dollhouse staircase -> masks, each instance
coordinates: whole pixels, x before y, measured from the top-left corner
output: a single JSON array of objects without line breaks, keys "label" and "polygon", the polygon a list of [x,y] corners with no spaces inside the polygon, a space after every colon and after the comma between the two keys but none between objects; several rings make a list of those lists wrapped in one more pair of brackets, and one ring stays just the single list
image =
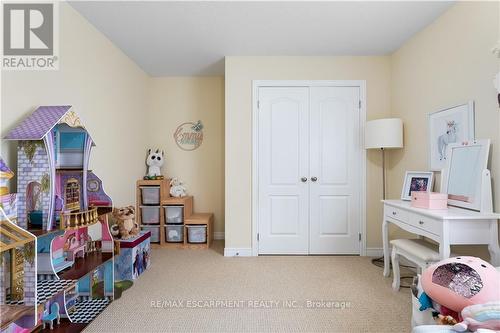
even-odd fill
[{"label": "dollhouse staircase", "polygon": [[[193,208],[194,206],[194,200],[193,196],[177,197],[170,196],[170,179],[165,179],[161,180],[137,180],[136,222],[140,225],[142,230],[148,230],[160,233],[156,238],[157,242],[152,236],[152,245],[165,248],[180,248],[209,249],[213,241],[213,228],[214,218],[213,213],[195,213]],[[175,241],[169,241],[167,235],[167,231],[170,225],[165,212],[170,207],[182,207],[182,218],[181,223],[174,224],[177,228],[182,228],[182,239]],[[203,243],[195,242],[188,236],[190,227],[199,227],[205,229],[205,240]],[[159,218],[158,223],[146,223],[143,219],[142,209],[158,209]],[[159,190],[159,200],[151,205],[144,202],[143,190],[149,190],[152,189]]]}]

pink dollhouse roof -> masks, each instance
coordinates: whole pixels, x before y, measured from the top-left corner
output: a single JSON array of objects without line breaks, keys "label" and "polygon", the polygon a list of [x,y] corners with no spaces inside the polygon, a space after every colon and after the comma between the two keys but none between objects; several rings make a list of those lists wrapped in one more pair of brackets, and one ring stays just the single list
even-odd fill
[{"label": "pink dollhouse roof", "polygon": [[40,106],[28,117],[6,135],[4,139],[11,140],[41,140],[53,127],[59,123],[61,119],[72,107],[68,105],[63,106]]}]

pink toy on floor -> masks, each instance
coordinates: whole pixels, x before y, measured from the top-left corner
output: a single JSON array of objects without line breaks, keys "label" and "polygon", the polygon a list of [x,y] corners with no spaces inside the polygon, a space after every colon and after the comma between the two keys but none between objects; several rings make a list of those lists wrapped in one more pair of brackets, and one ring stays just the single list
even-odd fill
[{"label": "pink toy on floor", "polygon": [[467,307],[462,310],[462,315],[463,321],[453,326],[453,329],[460,332],[463,332],[467,330],[475,332],[479,329],[488,329],[497,331],[500,331],[500,302],[489,302],[491,303],[473,305]]},{"label": "pink toy on floor", "polygon": [[446,259],[432,265],[423,272],[422,277],[422,285],[425,292],[432,300],[450,309],[460,313],[465,307],[477,304],[481,304],[500,301],[500,274],[492,265],[476,257],[463,256],[459,257]]}]

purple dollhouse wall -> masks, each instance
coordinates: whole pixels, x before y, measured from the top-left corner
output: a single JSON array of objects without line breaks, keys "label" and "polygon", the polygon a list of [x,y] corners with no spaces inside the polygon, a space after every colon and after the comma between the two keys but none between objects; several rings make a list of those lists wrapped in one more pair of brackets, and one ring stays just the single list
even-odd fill
[{"label": "purple dollhouse wall", "polygon": [[[18,225],[27,229],[28,213],[27,209],[29,204],[35,204],[31,199],[27,197],[29,189],[33,190],[33,184],[43,184],[43,178],[50,177],[49,163],[47,153],[43,141],[23,141],[18,143],[18,168],[17,172],[18,176],[17,180],[18,200]],[[50,200],[50,195],[49,190],[41,189],[39,199],[39,207],[43,213],[42,217],[43,221],[43,229],[46,229]],[[31,145],[36,143],[36,147],[31,160],[26,151],[26,145]]]},{"label": "purple dollhouse wall", "polygon": [[36,273],[36,268],[35,263],[31,264],[26,260],[24,263],[24,305],[29,305],[27,306],[35,305],[36,297],[35,299]]},{"label": "purple dollhouse wall", "polygon": [[5,304],[6,298],[6,290],[8,282],[7,280],[8,280],[9,273],[7,265],[7,258],[6,260],[7,253],[3,251],[0,255],[3,256],[3,257],[0,263],[0,303],[1,305]]}]

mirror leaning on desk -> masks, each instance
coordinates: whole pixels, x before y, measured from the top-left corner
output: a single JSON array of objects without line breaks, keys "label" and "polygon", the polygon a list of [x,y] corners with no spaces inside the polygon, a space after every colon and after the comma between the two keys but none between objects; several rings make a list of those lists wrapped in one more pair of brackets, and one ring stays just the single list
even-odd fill
[{"label": "mirror leaning on desk", "polygon": [[493,212],[491,180],[491,176],[490,172],[487,168],[490,144],[490,139],[469,142],[450,144],[448,147],[446,168],[442,172],[442,180],[441,193],[448,193],[448,204],[452,206],[460,207],[485,213],[489,213]]}]

